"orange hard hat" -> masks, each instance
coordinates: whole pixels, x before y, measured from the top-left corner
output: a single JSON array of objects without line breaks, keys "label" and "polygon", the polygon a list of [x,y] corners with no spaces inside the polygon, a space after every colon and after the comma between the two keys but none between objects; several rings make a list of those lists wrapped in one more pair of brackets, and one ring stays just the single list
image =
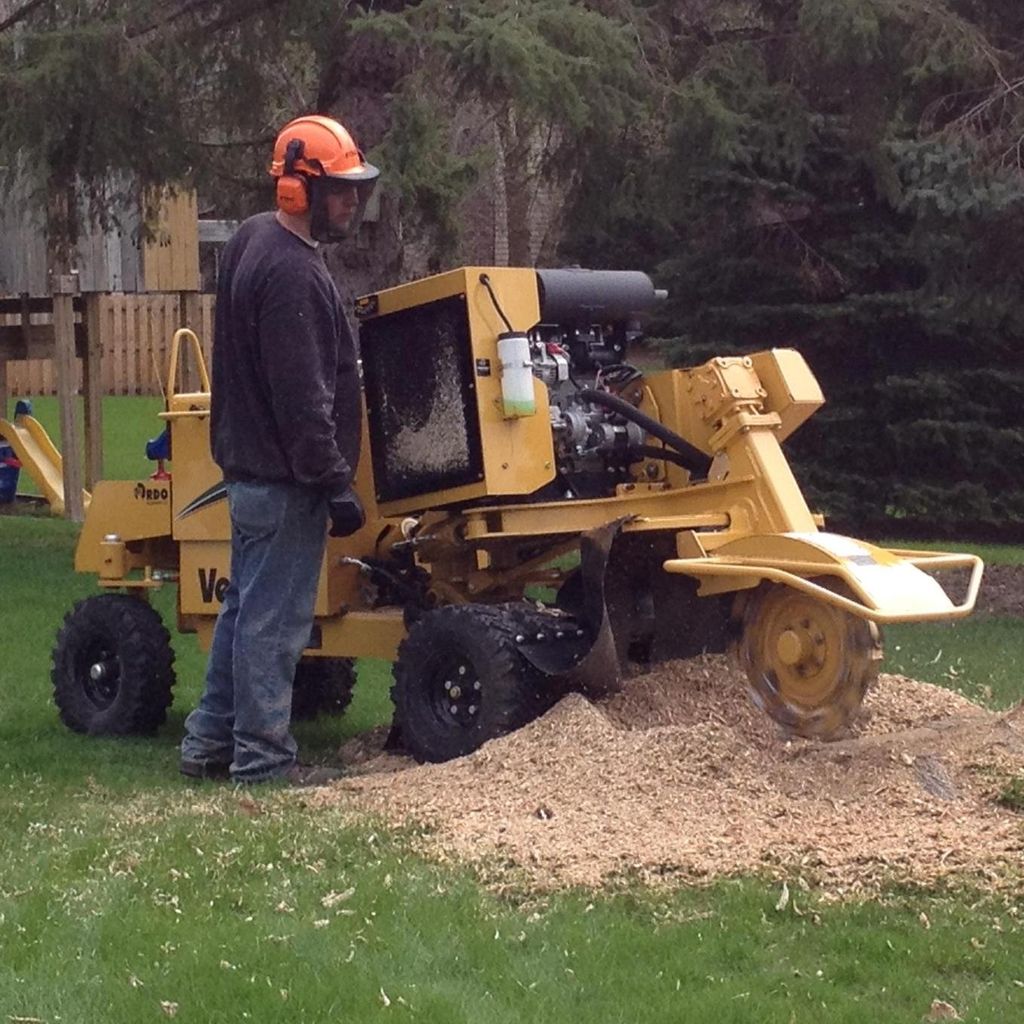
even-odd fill
[{"label": "orange hard hat", "polygon": [[302,174],[310,176],[324,176],[351,182],[369,181],[378,178],[379,170],[367,162],[347,129],[334,119],[319,115],[305,115],[291,121],[280,132],[275,142],[270,174],[277,178],[291,174]]},{"label": "orange hard hat", "polygon": [[269,172],[276,180],[276,199],[278,208],[287,214],[300,215],[312,211],[314,222],[314,237],[323,240],[337,240],[348,235],[333,230],[327,222],[324,207],[325,190],[355,186],[359,195],[359,216],[351,219],[352,230],[357,227],[379,174],[378,169],[367,162],[347,129],[334,119],[318,115],[305,115],[290,122],[283,128],[276,139]]}]

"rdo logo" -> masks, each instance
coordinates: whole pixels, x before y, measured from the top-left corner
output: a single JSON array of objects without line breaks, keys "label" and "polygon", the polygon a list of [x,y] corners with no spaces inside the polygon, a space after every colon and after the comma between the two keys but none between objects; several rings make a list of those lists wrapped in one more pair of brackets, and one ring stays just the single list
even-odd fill
[{"label": "rdo logo", "polygon": [[165,486],[147,486],[145,482],[140,481],[136,485],[133,492],[134,496],[137,500],[144,500],[148,502],[159,502],[169,500],[169,488]]}]

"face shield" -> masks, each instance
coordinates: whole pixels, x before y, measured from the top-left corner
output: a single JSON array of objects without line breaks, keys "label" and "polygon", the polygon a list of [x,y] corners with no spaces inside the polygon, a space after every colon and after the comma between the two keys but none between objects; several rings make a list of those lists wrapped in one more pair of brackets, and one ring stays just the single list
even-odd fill
[{"label": "face shield", "polygon": [[317,176],[309,178],[311,215],[310,232],[314,239],[324,242],[337,242],[353,237],[361,224],[369,200],[374,191],[379,173],[375,167],[364,163],[362,170],[341,176]]}]

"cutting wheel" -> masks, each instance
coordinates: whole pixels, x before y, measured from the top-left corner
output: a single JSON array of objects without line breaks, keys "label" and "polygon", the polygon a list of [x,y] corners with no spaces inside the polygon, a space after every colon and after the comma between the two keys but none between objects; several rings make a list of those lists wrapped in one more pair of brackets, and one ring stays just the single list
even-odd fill
[{"label": "cutting wheel", "polygon": [[878,626],[792,588],[775,584],[764,584],[746,596],[742,614],[742,630],[737,647],[737,657],[747,676],[751,694],[756,704],[790,732],[806,737],[837,738],[856,716],[869,685],[877,678],[882,655]]}]

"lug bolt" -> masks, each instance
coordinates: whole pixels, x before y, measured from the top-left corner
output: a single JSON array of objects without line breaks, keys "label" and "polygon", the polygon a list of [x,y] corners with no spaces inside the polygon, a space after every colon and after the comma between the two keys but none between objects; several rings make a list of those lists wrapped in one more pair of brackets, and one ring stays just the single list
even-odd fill
[{"label": "lug bolt", "polygon": [[477,707],[474,705],[470,705],[468,710],[471,715],[475,715],[477,711]]}]

